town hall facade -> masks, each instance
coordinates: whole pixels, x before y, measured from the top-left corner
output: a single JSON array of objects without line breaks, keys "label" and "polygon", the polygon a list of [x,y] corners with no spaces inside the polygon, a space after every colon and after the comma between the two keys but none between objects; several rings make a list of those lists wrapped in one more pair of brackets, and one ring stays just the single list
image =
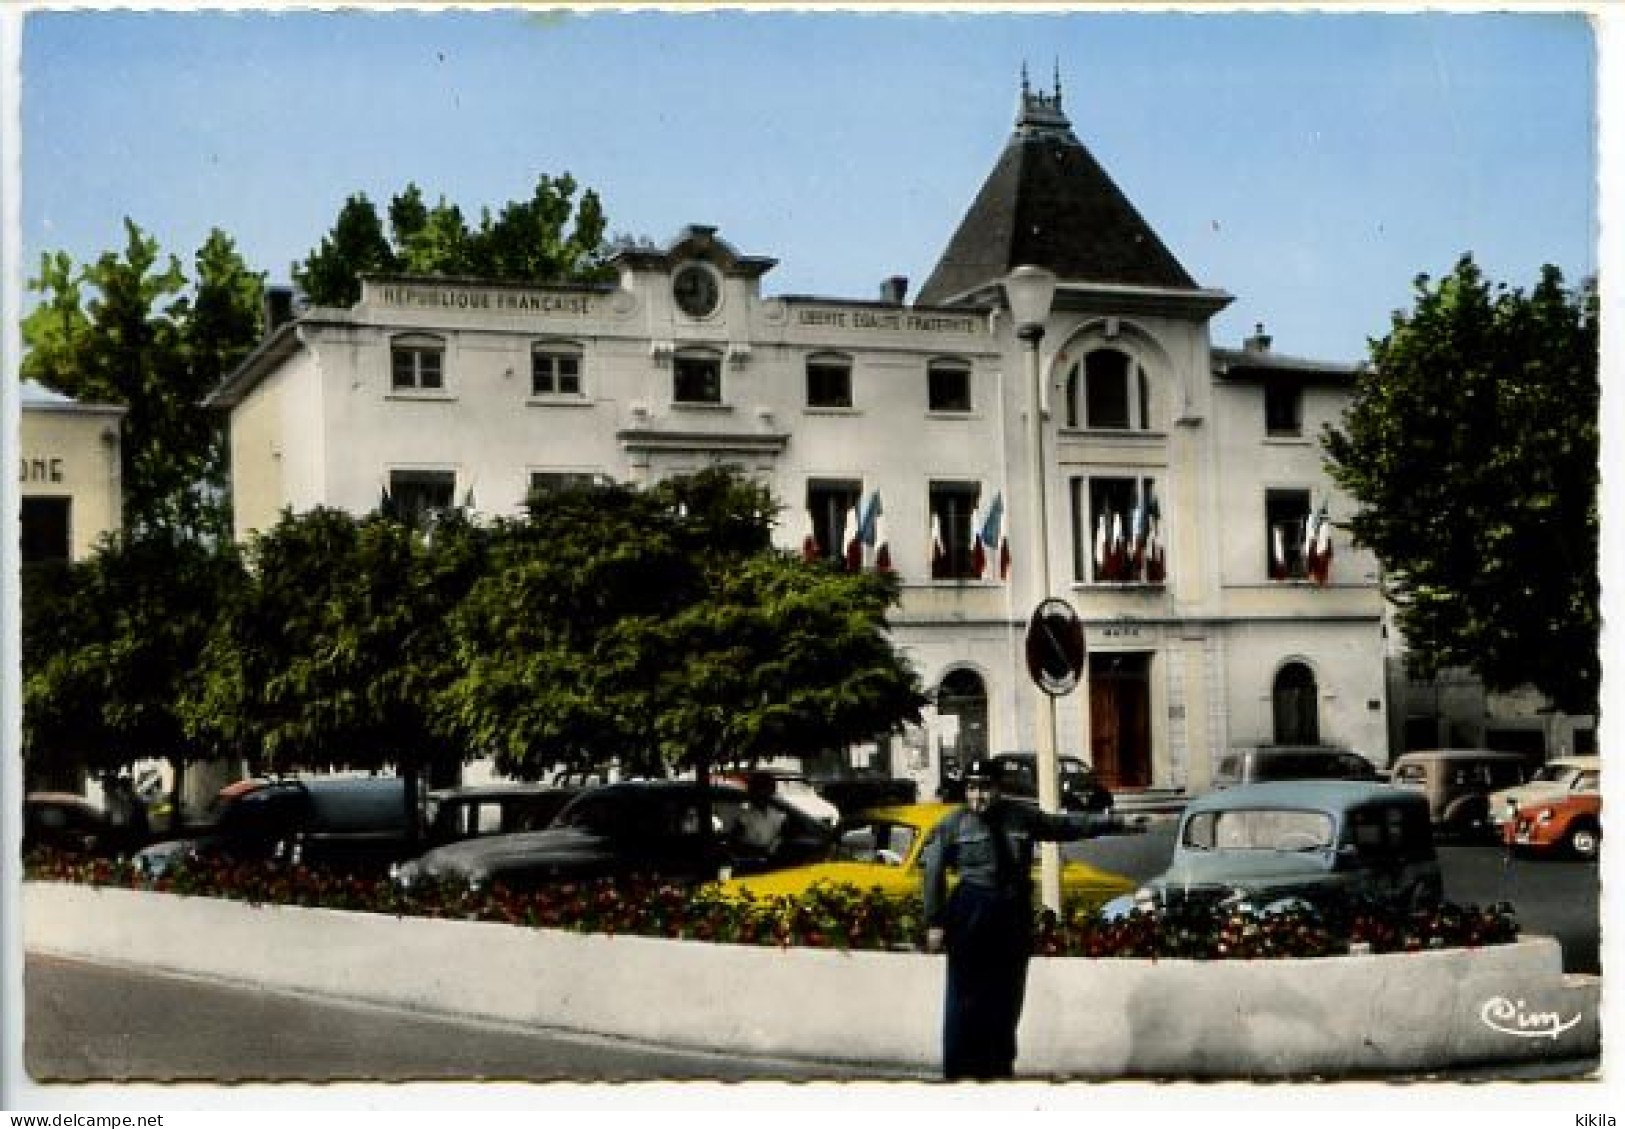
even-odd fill
[{"label": "town hall facade", "polygon": [[[911,302],[904,279],[888,278],[870,300],[773,294],[767,286],[775,260],[732,245],[716,228],[691,225],[666,247],[619,252],[616,283],[532,286],[464,279],[368,278],[353,308],[302,308],[281,322],[210,400],[230,416],[233,503],[240,538],[272,525],[284,507],[373,510],[385,494],[407,510],[464,505],[477,514],[518,515],[531,492],[599,480],[645,483],[723,463],[768,484],[783,508],[775,538],[784,549],[894,570],[902,585],[892,630],[933,698],[923,728],[845,755],[934,789],[945,763],[982,753],[1035,748],[1041,703],[1023,659],[1027,619],[1044,596],[1064,597],[1083,618],[1088,654],[1080,688],[1057,702],[1059,753],[1090,761],[1114,790],[1204,791],[1218,753],[1231,745],[1298,741],[1342,744],[1388,762],[1383,615],[1375,558],[1347,540],[1350,505],[1325,476],[1317,434],[1348,405],[1356,369],[1276,353],[1262,329],[1236,349],[1214,347],[1209,322],[1231,298],[1194,282],[1074,134],[1059,93],[1037,93],[1023,85],[1014,133],[931,275]],[[1042,404],[1036,404],[1003,282],[1017,266],[1044,267],[1059,280],[1038,349]],[[1030,412],[1039,411],[1047,527],[1034,530]],[[1050,591],[1039,591],[1035,554],[1047,558]]]}]

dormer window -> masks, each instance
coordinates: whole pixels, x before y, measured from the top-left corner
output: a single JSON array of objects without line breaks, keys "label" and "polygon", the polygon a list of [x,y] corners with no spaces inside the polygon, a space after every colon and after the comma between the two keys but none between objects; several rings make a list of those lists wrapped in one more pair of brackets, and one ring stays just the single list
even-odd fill
[{"label": "dormer window", "polygon": [[1094,350],[1072,369],[1067,382],[1066,418],[1068,427],[1096,430],[1145,430],[1150,428],[1150,392],[1148,378],[1143,368],[1128,354],[1117,349],[1104,348]]},{"label": "dormer window", "polygon": [[430,335],[402,335],[391,339],[391,386],[394,391],[441,391],[444,386],[443,360],[445,348],[443,339]]}]

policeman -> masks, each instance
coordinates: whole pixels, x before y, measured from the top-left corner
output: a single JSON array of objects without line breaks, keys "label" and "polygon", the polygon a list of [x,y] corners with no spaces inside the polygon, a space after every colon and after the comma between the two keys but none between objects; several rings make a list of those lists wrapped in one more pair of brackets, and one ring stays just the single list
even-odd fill
[{"label": "policeman", "polygon": [[[925,848],[924,902],[927,952],[947,952],[948,962],[943,1035],[943,1070],[947,1080],[1004,1078],[1013,1075],[1017,1029],[1023,1004],[1034,917],[1032,870],[1035,840],[1063,841],[1141,829],[1109,814],[1054,815],[1002,799],[993,762],[974,759],[964,773],[965,805],[947,816],[934,831]],[[947,891],[949,870],[957,870],[960,879],[951,896]]]}]

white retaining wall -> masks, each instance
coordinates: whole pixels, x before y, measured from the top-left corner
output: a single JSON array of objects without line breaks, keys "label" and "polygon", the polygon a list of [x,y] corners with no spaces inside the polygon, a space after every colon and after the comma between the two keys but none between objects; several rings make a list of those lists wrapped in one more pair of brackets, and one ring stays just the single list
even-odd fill
[{"label": "white retaining wall", "polygon": [[[50,883],[25,883],[21,904],[26,949],[455,1015],[647,1040],[668,1045],[831,1062],[857,1062],[932,1070],[939,1061],[944,959],[912,954],[769,948],[585,935],[476,922],[399,918]],[[1236,1078],[1441,1070],[1468,1064],[1579,1059],[1599,1054],[1599,978],[1563,975],[1559,946],[1549,937],[1483,949],[1285,961],[1236,961],[1038,959],[1033,961],[1017,1069],[1023,1075],[1090,1078],[1183,1077]]]}]

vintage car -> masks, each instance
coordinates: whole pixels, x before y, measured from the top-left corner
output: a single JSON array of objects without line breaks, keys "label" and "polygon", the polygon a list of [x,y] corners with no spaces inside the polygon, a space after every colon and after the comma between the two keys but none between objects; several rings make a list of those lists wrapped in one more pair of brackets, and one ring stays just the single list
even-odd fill
[{"label": "vintage car", "polygon": [[1600,853],[1602,796],[1599,790],[1575,791],[1525,805],[1517,810],[1516,816],[1505,824],[1504,835],[1508,846],[1516,852],[1549,855],[1561,852],[1583,860],[1595,860]]},{"label": "vintage car", "polygon": [[1520,784],[1526,776],[1526,762],[1520,754],[1481,749],[1437,749],[1408,752],[1395,759],[1390,779],[1396,787],[1414,791],[1426,798],[1434,825],[1442,833],[1465,837],[1484,835],[1491,831],[1491,794]]},{"label": "vintage car", "polygon": [[242,779],[221,789],[211,809],[211,819],[188,837],[155,842],[137,853],[134,860],[148,875],[161,876],[185,860],[211,859],[236,863],[284,862],[300,863],[360,874],[379,874],[414,852],[414,836],[403,779],[396,777],[307,776],[303,777]]},{"label": "vintage car", "polygon": [[[1113,795],[1100,781],[1091,766],[1076,756],[1060,755],[1056,759],[1061,810],[1072,812],[1101,812],[1113,807]],[[1038,803],[1038,777],[1037,754],[1032,752],[1004,752],[991,757],[998,776],[1001,794],[1013,800],[1033,805]],[[958,774],[944,777],[939,794],[944,801],[963,801],[965,784]]]},{"label": "vintage car", "polygon": [[[560,882],[637,876],[682,883],[709,881],[725,870],[740,872],[796,865],[826,854],[831,830],[775,796],[768,803],[783,816],[776,843],[765,857],[731,839],[730,830],[747,798],[743,789],[713,784],[706,796],[694,780],[622,781],[589,789],[572,799],[545,830],[481,836],[441,846],[395,869],[396,880],[407,887],[423,881],[446,881],[484,888],[499,885],[515,890],[529,890]],[[706,831],[701,809],[710,807],[712,827]]]},{"label": "vintage car", "polygon": [[[736,877],[721,884],[724,894],[749,894],[759,898],[803,894],[815,884],[850,885],[864,890],[877,889],[892,897],[921,893],[924,873],[923,850],[930,833],[958,804],[928,803],[880,807],[842,820],[832,849],[824,860],[756,876]],[[1132,880],[1079,861],[1067,861],[1062,868],[1063,900],[1092,908],[1133,889]]]},{"label": "vintage car", "polygon": [[1214,772],[1213,787],[1217,789],[1276,780],[1342,779],[1374,781],[1379,779],[1378,771],[1371,761],[1355,751],[1338,746],[1316,745],[1262,745],[1231,748],[1219,759]]},{"label": "vintage car", "polygon": [[1324,907],[1351,900],[1374,898],[1413,907],[1437,906],[1442,900],[1442,881],[1425,797],[1377,783],[1323,780],[1261,783],[1213,792],[1190,801],[1181,818],[1169,869],[1128,897],[1116,900],[1102,909],[1108,919],[1190,905],[1250,907],[1262,910],[1304,903]]},{"label": "vintage car", "polygon": [[1518,785],[1499,790],[1489,795],[1488,816],[1498,836],[1504,838],[1506,826],[1522,808],[1539,801],[1554,800],[1572,792],[1594,792],[1600,790],[1600,756],[1569,756],[1554,758],[1543,765],[1527,780]]},{"label": "vintage car", "polygon": [[52,849],[78,854],[106,853],[116,838],[115,829],[104,811],[82,796],[63,792],[31,792],[25,795],[22,854],[38,849]]},{"label": "vintage car", "polygon": [[545,829],[568,802],[578,793],[575,789],[528,783],[500,783],[464,786],[430,792],[426,806],[426,829],[424,839],[426,848],[483,836]]}]

